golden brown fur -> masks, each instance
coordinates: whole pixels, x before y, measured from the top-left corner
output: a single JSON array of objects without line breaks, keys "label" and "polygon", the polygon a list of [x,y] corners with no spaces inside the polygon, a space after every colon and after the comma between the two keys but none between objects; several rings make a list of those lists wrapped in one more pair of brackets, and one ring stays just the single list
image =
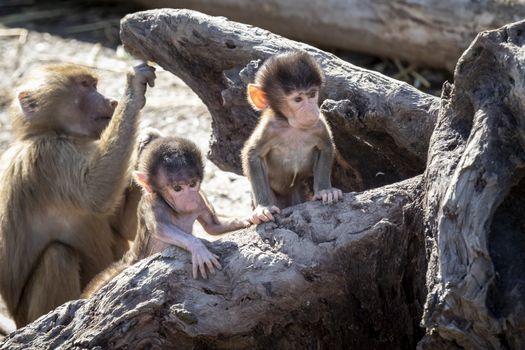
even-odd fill
[{"label": "golden brown fur", "polygon": [[126,240],[111,227],[109,217],[116,211],[129,180],[129,167],[134,145],[138,112],[145,102],[144,95],[146,82],[152,84],[151,69],[140,66],[129,72],[126,93],[115,110],[116,102],[105,98],[96,91],[96,77],[86,68],[74,65],[54,65],[39,70],[20,89],[11,112],[15,140],[1,158],[0,187],[0,291],[19,328],[64,302],[79,297],[81,289],[100,271],[117,259]]},{"label": "golden brown fur", "polygon": [[[154,222],[153,210],[150,206],[151,202],[142,198],[139,203],[138,212],[138,217],[137,234],[130,248],[119,261],[114,262],[110,266],[93,278],[83,291],[81,297],[84,298],[88,298],[128,267],[142,259],[150,255],[146,252],[151,235],[146,225],[146,222]],[[156,251],[151,254],[158,252]]]}]

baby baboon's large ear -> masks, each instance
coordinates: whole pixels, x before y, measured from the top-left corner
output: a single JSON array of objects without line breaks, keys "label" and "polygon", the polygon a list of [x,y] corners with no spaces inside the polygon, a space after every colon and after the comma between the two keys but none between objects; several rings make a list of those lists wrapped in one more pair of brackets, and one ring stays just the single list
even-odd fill
[{"label": "baby baboon's large ear", "polygon": [[268,103],[266,95],[261,86],[256,84],[248,84],[247,90],[248,100],[254,109],[259,110],[263,110],[267,108],[268,107]]},{"label": "baby baboon's large ear", "polygon": [[148,176],[144,173],[139,171],[133,171],[133,177],[136,182],[140,186],[148,193],[153,193],[153,189],[149,181],[149,180]]}]

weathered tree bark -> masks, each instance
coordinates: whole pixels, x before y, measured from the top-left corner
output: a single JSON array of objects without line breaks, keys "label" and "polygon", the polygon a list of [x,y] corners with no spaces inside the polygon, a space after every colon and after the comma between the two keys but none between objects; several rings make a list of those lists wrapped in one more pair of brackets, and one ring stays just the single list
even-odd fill
[{"label": "weathered tree bark", "polygon": [[470,349],[525,349],[525,220],[523,216],[525,205],[525,183],[523,179],[525,163],[525,20],[494,31],[480,34],[460,59],[455,71],[454,86],[448,85],[444,88],[439,120],[431,141],[428,163],[424,178],[425,188],[425,219],[428,237],[432,237],[431,252],[427,277],[428,294],[423,321],[429,335],[421,344],[421,349],[449,349],[459,347]]},{"label": "weathered tree bark", "polygon": [[307,42],[323,47],[333,47],[353,50],[380,56],[393,57],[427,66],[432,66],[452,70],[461,54],[480,31],[497,28],[505,24],[525,18],[525,3],[521,1],[490,0],[486,1],[456,0],[433,0],[411,1],[404,0],[382,1],[342,0],[320,1],[275,0],[133,0],[146,8],[164,7],[186,8],[201,11],[211,15],[225,16],[233,20],[255,25],[296,40]]},{"label": "weathered tree bark", "polygon": [[[344,131],[375,143],[369,145],[378,155],[389,153],[401,170],[408,164],[398,153],[404,151],[418,162],[425,162],[424,150],[429,149],[424,175],[356,194],[346,194],[343,202],[328,206],[308,202],[285,210],[277,221],[230,235],[208,245],[221,259],[224,269],[207,281],[191,279],[189,255],[175,248],[137,263],[90,299],[67,303],[13,334],[0,345],[1,349],[41,348],[106,349],[136,348],[189,349],[295,349],[299,348],[346,349],[413,349],[419,341],[420,349],[481,349],[525,349],[525,245],[524,232],[525,184],[523,180],[525,164],[525,20],[479,36],[461,58],[456,69],[454,85],[446,84],[440,101],[381,75],[345,65],[334,57],[307,46],[285,40],[258,29],[188,11],[139,12],[122,21],[122,38],[127,48],[143,59],[153,60],[183,78],[207,104],[214,119],[214,136],[229,137],[228,145],[237,150],[256,120],[243,98],[244,85],[253,77],[256,65],[250,62],[250,54],[261,59],[290,47],[302,47],[319,59],[327,73],[327,98],[322,108],[327,112],[341,154],[350,162]],[[231,169],[238,169],[238,156],[218,147],[212,154],[215,161]],[[367,162],[353,163],[355,175],[366,172]],[[349,187],[356,185],[352,178],[338,177]],[[364,188],[378,183],[362,182]],[[436,116],[435,132],[429,136]]]}]

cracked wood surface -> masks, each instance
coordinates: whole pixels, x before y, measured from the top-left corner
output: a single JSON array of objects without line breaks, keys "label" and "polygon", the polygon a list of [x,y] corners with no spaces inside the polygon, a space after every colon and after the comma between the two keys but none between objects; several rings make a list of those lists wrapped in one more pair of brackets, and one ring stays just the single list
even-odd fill
[{"label": "cracked wood surface", "polygon": [[[180,349],[206,348],[231,349],[276,348],[280,349],[352,347],[365,348],[415,346],[413,317],[417,317],[417,300],[413,299],[412,285],[405,280],[409,256],[410,235],[403,231],[404,208],[415,200],[410,196],[421,179],[417,177],[401,183],[359,194],[346,194],[343,202],[329,206],[314,201],[284,210],[277,222],[236,232],[208,245],[212,252],[220,256],[223,269],[208,280],[194,280],[191,276],[191,260],[188,253],[176,248],[169,248],[162,253],[143,260],[125,271],[88,300],[80,300],[67,303],[6,338],[0,349],[42,348],[107,349],[143,348]],[[359,335],[374,328],[375,337]],[[400,334],[411,334],[412,344]],[[388,314],[397,314],[394,321]]]}]

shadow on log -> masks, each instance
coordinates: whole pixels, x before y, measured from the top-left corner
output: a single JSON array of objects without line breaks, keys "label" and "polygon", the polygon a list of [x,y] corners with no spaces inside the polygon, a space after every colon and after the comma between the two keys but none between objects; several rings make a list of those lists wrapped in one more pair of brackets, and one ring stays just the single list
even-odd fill
[{"label": "shadow on log", "polygon": [[[524,206],[525,21],[480,34],[461,58],[456,69],[454,85],[445,84],[441,101],[383,76],[347,64],[319,50],[277,37],[259,29],[189,11],[164,10],[138,13],[125,18],[122,23],[122,38],[127,48],[143,59],[153,60],[184,79],[201,97],[213,115],[214,139],[211,157],[226,169],[239,170],[237,151],[257,119],[244,100],[244,86],[251,78],[258,64],[250,61],[293,47],[306,49],[320,60],[328,76],[323,108],[334,128],[337,147],[353,169],[352,177],[338,177],[348,188],[381,186],[378,178],[366,179],[369,169],[390,168],[391,182],[409,175],[408,166],[427,166],[423,175],[360,193],[346,193],[343,202],[328,206],[312,202],[284,210],[278,221],[228,235],[208,247],[221,258],[224,269],[209,280],[192,280],[188,253],[172,248],[130,267],[90,299],[70,302],[7,337],[0,347],[4,349],[36,348],[110,349],[139,348],[179,349],[404,349],[481,349],[524,349],[525,251],[523,210]],[[369,159],[354,153],[353,146],[364,152]]]}]

